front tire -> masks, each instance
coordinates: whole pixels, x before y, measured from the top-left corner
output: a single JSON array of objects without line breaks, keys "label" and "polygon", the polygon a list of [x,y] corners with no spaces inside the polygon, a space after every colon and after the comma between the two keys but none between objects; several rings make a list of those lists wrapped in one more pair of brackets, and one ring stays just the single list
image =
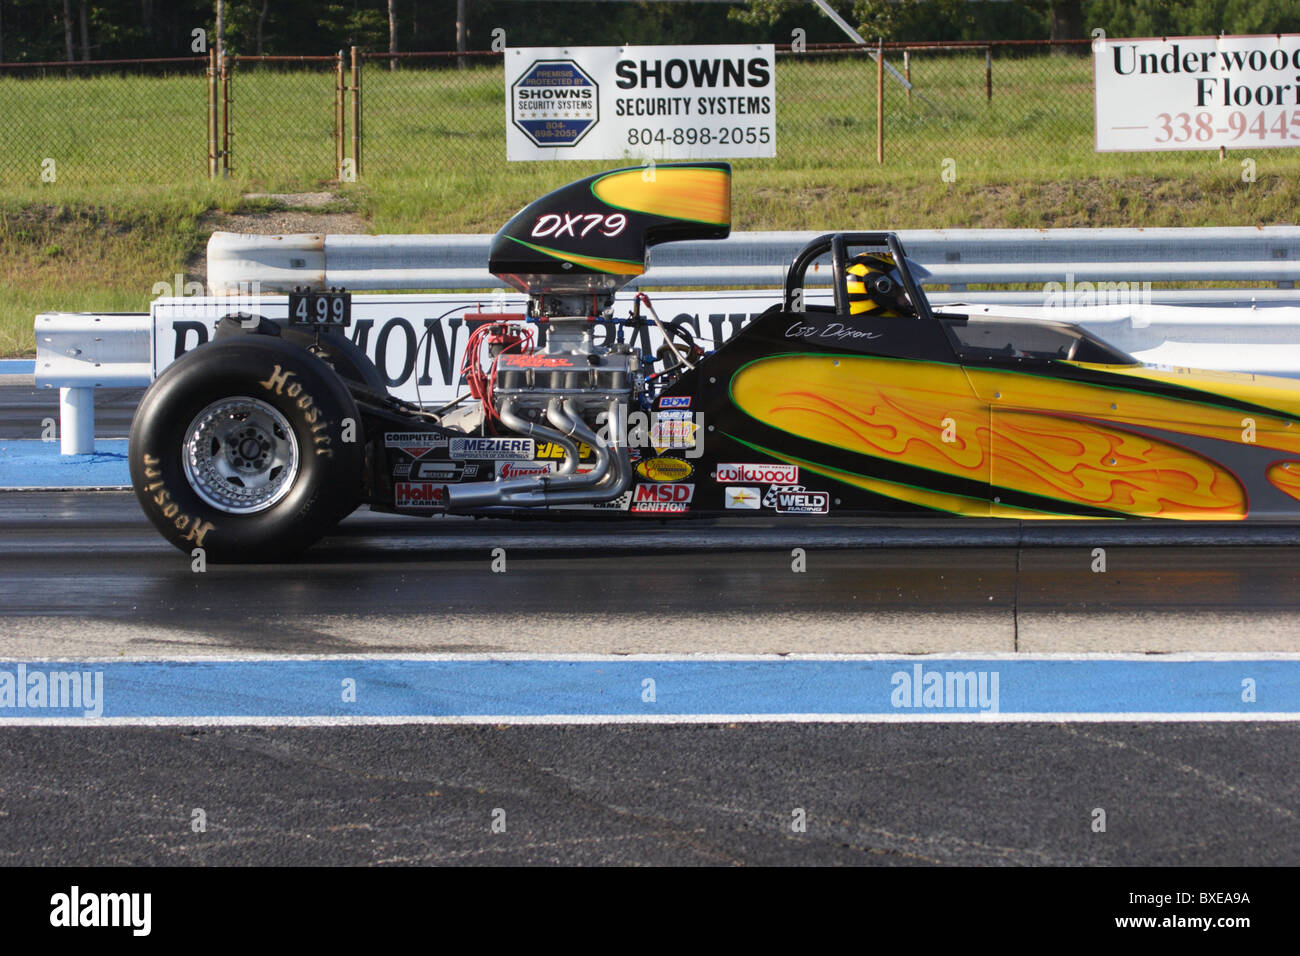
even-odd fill
[{"label": "front tire", "polygon": [[162,373],[145,394],[132,422],[129,446],[131,482],[146,516],[171,543],[186,552],[202,547],[208,560],[241,562],[278,560],[304,550],[355,508],[361,497],[364,449],[359,412],[345,384],[332,369],[300,347],[270,336],[247,336],[201,346],[177,360]]}]

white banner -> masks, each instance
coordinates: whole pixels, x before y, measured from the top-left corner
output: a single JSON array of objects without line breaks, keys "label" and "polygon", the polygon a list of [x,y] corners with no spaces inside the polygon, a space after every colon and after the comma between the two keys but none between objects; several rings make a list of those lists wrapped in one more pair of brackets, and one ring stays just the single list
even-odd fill
[{"label": "white banner", "polygon": [[684,160],[776,156],[775,48],[772,44],[747,45],[508,48],[505,52],[507,159],[512,161],[562,159]]},{"label": "white banner", "polygon": [[1300,35],[1287,35],[1099,40],[1093,43],[1095,87],[1095,150],[1102,151],[1271,148],[1300,145]]},{"label": "white banner", "polygon": [[[445,294],[354,295],[348,337],[366,351],[396,397],[430,406],[444,405],[465,390],[459,371],[468,335],[466,317],[473,318],[476,312],[524,312],[526,298],[514,292],[495,295]],[[153,377],[183,353],[210,340],[221,317],[243,311],[279,322],[287,322],[287,295],[240,297],[164,297],[151,303]],[[657,312],[667,326],[684,326],[701,347],[711,351],[782,297],[780,289],[731,291],[661,292],[650,296]],[[663,339],[652,326],[638,341],[641,353],[654,355]],[[624,319],[630,314],[634,292],[619,295],[614,315]],[[808,291],[807,302],[831,302],[829,290]],[[605,328],[597,332],[597,343],[613,332]]]}]

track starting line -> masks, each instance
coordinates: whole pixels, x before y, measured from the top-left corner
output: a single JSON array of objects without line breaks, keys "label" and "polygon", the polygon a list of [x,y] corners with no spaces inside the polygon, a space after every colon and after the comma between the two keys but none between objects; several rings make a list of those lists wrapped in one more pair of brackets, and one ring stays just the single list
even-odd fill
[{"label": "track starting line", "polygon": [[1184,721],[1300,721],[1300,657],[1292,655],[1187,655],[1160,656],[946,656],[562,657],[440,656],[77,661],[0,660],[0,725],[325,725],[431,723],[545,723]]}]

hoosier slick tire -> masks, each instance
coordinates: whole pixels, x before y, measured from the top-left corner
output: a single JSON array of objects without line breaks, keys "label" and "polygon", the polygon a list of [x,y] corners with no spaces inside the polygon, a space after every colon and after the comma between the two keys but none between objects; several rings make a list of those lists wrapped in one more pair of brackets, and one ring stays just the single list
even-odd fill
[{"label": "hoosier slick tire", "polygon": [[206,559],[218,562],[261,562],[286,558],[311,545],[359,504],[365,448],[357,406],[344,383],[333,370],[301,347],[270,336],[252,335],[200,346],[172,363],[147,390],[134,416],[128,444],[132,485],[147,517],[170,542],[187,553],[202,547]]}]

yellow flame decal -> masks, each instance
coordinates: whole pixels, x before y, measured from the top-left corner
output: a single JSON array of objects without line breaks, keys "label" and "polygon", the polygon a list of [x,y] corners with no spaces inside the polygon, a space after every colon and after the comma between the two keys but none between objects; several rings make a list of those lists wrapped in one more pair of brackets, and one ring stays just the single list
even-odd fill
[{"label": "yellow flame decal", "polygon": [[[1246,496],[1234,476],[1221,466],[1185,448],[1114,427],[1069,418],[1078,408],[1061,407],[1061,415],[1050,414],[1057,402],[1046,401],[1047,413],[987,406],[972,390],[964,371],[958,366],[850,356],[790,356],[757,361],[736,374],[731,393],[737,406],[763,423],[832,447],[995,486],[1122,514],[1205,519],[1240,519],[1246,515]],[[1059,516],[985,503],[931,489],[916,489],[873,478],[813,468],[817,472],[892,497],[958,513],[1032,517]],[[1010,376],[1028,381],[1015,387],[1054,394],[1052,380]],[[1179,403],[1157,398],[1166,408]],[[1160,426],[1171,428],[1168,414]]]},{"label": "yellow flame decal", "polygon": [[1267,478],[1272,485],[1291,497],[1300,500],[1300,461],[1291,460],[1278,462],[1270,466],[1266,473]]}]

